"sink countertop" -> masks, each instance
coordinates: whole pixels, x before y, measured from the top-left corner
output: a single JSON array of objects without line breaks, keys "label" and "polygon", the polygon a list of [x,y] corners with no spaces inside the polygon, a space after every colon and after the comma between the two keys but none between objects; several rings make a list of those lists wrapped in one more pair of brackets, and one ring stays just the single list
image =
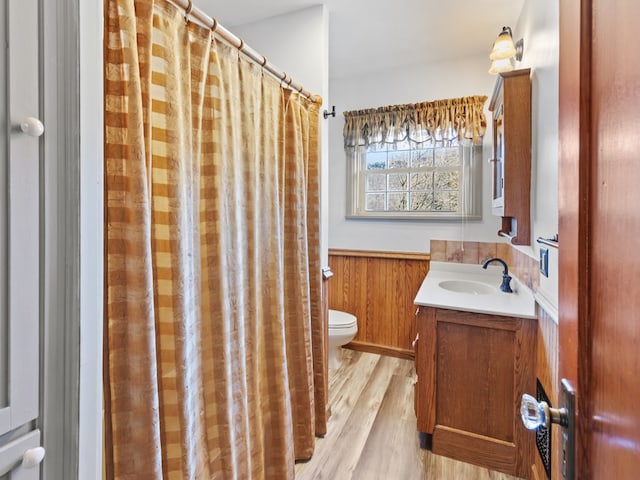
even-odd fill
[{"label": "sink countertop", "polygon": [[[502,267],[490,266],[485,270],[479,265],[442,262],[431,262],[429,271],[422,284],[414,300],[414,304],[425,306],[495,315],[524,318],[536,318],[535,300],[532,292],[515,278],[511,279],[511,286],[515,293],[505,293],[500,291],[499,287],[502,281]],[[477,294],[456,292],[442,288],[439,284],[445,281],[470,281],[486,284],[495,288],[496,292],[488,294]]]}]

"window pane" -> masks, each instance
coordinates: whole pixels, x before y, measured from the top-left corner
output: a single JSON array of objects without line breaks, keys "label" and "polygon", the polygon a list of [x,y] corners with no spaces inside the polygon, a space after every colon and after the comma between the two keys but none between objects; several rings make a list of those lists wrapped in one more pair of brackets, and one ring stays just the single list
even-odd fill
[{"label": "window pane", "polygon": [[366,158],[366,170],[380,170],[386,168],[386,159],[387,155],[386,152],[379,152],[375,153],[367,153]]},{"label": "window pane", "polygon": [[459,193],[457,192],[436,192],[434,196],[433,209],[434,211],[449,212],[458,212],[458,203]]},{"label": "window pane", "polygon": [[422,173],[412,173],[410,186],[411,190],[433,190],[433,172],[428,172]]},{"label": "window pane", "polygon": [[431,211],[432,207],[433,199],[433,194],[428,192],[411,192],[411,205],[410,209],[413,211]]},{"label": "window pane", "polygon": [[398,211],[407,210],[407,205],[408,193],[388,193],[388,206],[387,211]]},{"label": "window pane", "polygon": [[385,194],[366,194],[366,211],[385,211]]},{"label": "window pane", "polygon": [[443,172],[435,172],[435,190],[457,190],[459,187],[459,172],[455,171],[451,172]]},{"label": "window pane", "polygon": [[366,176],[367,182],[366,187],[366,191],[386,191],[386,174],[369,174]]},{"label": "window pane", "polygon": [[403,150],[407,150],[411,149],[411,142],[408,140],[402,140],[404,141],[399,141],[395,143],[395,147],[396,148],[392,147],[393,150],[398,150],[396,151]]},{"label": "window pane", "polygon": [[[367,148],[364,161],[356,163],[357,172],[353,179],[355,185],[363,185],[354,207],[354,215],[366,216],[386,212],[392,218],[412,217],[423,218],[453,218],[458,216],[462,207],[462,189],[474,182],[463,182],[461,147],[457,145],[457,139],[426,142],[405,141],[394,144],[372,144]],[[480,216],[476,204],[479,200],[475,200],[465,215],[476,218]],[[481,162],[473,162],[469,171],[470,179],[481,174],[481,169],[476,167]],[[481,155],[481,149],[472,153],[472,155]]]},{"label": "window pane", "polygon": [[452,148],[439,148],[435,150],[435,167],[444,167],[457,166],[460,164],[458,147]]},{"label": "window pane", "polygon": [[410,163],[410,151],[397,151],[395,152],[389,152],[389,156],[388,167],[389,169],[402,168],[408,168]]},{"label": "window pane", "polygon": [[415,150],[411,152],[411,167],[414,168],[433,167],[433,149],[421,149],[419,150]]},{"label": "window pane", "polygon": [[401,191],[408,190],[408,174],[391,174],[387,176],[389,177],[388,191]]},{"label": "window pane", "polygon": [[383,143],[382,144],[378,143],[371,143],[367,148],[367,152],[386,152],[388,147],[387,144]]}]

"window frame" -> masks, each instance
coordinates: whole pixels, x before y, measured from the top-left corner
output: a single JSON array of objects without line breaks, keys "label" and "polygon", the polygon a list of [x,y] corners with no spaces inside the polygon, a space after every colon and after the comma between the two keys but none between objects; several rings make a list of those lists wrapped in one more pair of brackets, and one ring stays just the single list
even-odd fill
[{"label": "window frame", "polygon": [[[460,150],[462,167],[461,212],[417,212],[408,210],[380,211],[369,211],[365,210],[366,200],[366,164],[367,146],[349,147],[345,148],[347,171],[346,213],[345,218],[350,219],[416,220],[434,221],[477,220],[482,220],[482,212],[483,146],[473,144],[469,141],[461,141],[458,146]],[[411,168],[398,169],[398,173],[411,172]],[[433,171],[438,171],[436,166]]]}]

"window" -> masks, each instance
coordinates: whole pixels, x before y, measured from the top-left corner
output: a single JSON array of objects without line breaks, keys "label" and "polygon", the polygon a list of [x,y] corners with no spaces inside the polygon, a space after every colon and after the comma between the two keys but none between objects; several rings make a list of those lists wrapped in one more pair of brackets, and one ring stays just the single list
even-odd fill
[{"label": "window", "polygon": [[482,136],[485,126],[483,107],[486,97],[467,97],[462,99],[444,100],[411,105],[402,105],[350,112],[345,112],[345,148],[348,166],[347,195],[347,218],[390,218],[413,219],[481,219],[482,159]]},{"label": "window", "polygon": [[460,142],[456,139],[450,142],[438,141],[420,143],[408,140],[392,144],[373,144],[368,147],[355,147],[346,152],[351,169],[348,181],[350,203],[347,217],[439,219],[481,219],[481,147],[472,145],[468,142]]}]

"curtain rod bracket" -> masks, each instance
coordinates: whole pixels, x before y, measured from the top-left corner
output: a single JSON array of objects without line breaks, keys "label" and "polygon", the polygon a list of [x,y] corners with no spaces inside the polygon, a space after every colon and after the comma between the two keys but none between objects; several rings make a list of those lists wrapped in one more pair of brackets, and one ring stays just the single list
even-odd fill
[{"label": "curtain rod bracket", "polygon": [[323,115],[324,119],[327,119],[329,117],[334,117],[336,116],[335,105],[333,105],[331,111],[325,110],[323,111]]}]

